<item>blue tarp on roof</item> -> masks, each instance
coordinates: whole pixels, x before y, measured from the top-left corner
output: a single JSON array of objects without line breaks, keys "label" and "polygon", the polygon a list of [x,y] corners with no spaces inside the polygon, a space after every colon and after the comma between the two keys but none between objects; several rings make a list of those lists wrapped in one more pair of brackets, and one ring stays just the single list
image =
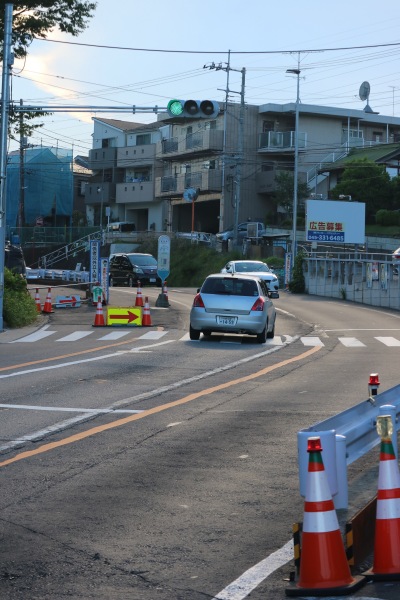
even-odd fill
[{"label": "blue tarp on roof", "polygon": [[[56,217],[72,217],[73,199],[73,164],[72,150],[48,147],[30,148],[24,150],[24,192],[25,224],[34,225],[37,217],[47,218],[55,224]],[[20,195],[20,152],[9,153],[6,177],[6,226],[15,227],[17,223]]]}]

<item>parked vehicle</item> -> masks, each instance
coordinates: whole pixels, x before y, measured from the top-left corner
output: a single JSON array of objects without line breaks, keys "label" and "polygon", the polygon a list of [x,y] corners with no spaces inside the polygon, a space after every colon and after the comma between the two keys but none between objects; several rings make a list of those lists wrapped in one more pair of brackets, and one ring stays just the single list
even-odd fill
[{"label": "parked vehicle", "polygon": [[395,262],[400,262],[400,248],[397,248],[392,254],[392,261]]},{"label": "parked vehicle", "polygon": [[276,310],[270,298],[275,297],[276,292],[270,292],[265,282],[259,278],[248,275],[233,275],[213,274],[207,277],[194,299],[190,314],[190,325],[189,334],[191,340],[199,340],[201,332],[206,336],[210,336],[213,332],[235,334],[246,334],[255,335],[258,343],[265,343],[266,339],[274,337],[275,332]]},{"label": "parked vehicle", "polygon": [[[259,222],[243,222],[238,225],[238,241],[241,242],[246,238],[256,237],[254,238],[260,237],[265,234],[265,228],[263,223]],[[217,241],[222,242],[227,241],[234,238],[234,225],[228,228],[222,232],[216,234]]]},{"label": "parked vehicle", "polygon": [[267,264],[261,261],[245,260],[240,260],[236,261],[229,261],[221,271],[221,273],[239,273],[252,275],[258,277],[267,283],[269,290],[272,291],[278,292],[279,288],[279,282],[278,278],[268,266]]},{"label": "parked vehicle", "polygon": [[136,285],[139,280],[142,285],[156,285],[161,286],[161,281],[157,274],[157,260],[151,254],[135,253],[117,253],[110,256],[109,271],[109,283],[110,287],[118,285],[127,285],[130,287]]}]

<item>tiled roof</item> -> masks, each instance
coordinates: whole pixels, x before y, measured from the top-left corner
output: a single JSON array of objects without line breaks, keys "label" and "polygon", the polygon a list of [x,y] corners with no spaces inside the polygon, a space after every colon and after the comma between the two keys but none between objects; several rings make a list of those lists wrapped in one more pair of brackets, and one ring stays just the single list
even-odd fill
[{"label": "tiled roof", "polygon": [[393,158],[400,158],[400,143],[393,143],[391,144],[377,144],[373,146],[353,149],[348,155],[340,159],[335,162],[324,164],[323,171],[333,171],[343,169],[350,161],[366,159],[378,163],[384,163]]}]

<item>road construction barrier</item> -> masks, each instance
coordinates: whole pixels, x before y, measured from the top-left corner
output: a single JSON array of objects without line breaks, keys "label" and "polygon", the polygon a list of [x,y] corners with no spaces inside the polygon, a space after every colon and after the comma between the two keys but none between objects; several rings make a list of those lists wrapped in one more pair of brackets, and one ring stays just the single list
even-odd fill
[{"label": "road construction barrier", "polygon": [[[392,418],[394,429],[398,432],[400,425],[400,384],[378,395],[372,395],[370,385],[378,385],[379,379],[370,379],[369,387],[370,395],[368,399],[345,411],[298,432],[298,454],[300,493],[304,498],[306,489],[307,467],[307,440],[310,435],[320,436],[324,447],[324,463],[331,491],[334,497],[335,506],[337,509],[348,508],[348,492],[347,467],[381,442],[376,430],[377,416],[389,414]],[[393,436],[394,455],[398,456],[397,445],[397,437]]]},{"label": "road construction barrier", "polygon": [[142,307],[144,306],[142,292],[141,283],[138,279],[137,286],[137,290],[135,304],[136,307]]},{"label": "road construction barrier", "polygon": [[40,297],[39,290],[40,289],[36,288],[35,297],[35,302],[38,314],[42,312],[41,306],[41,302]]},{"label": "road construction barrier", "polygon": [[79,295],[75,295],[73,296],[57,296],[56,299],[55,307],[58,308],[79,308],[81,305],[81,299]]},{"label": "road construction barrier", "polygon": [[119,307],[109,306],[107,312],[107,326],[142,326],[142,307]]},{"label": "road construction barrier", "polygon": [[97,303],[96,313],[95,318],[93,325],[95,327],[104,327],[105,325],[104,315],[103,314],[102,301],[100,298]]},{"label": "road construction barrier", "polygon": [[52,304],[51,289],[49,286],[48,291],[46,297],[45,303],[43,307],[42,312],[46,314],[49,314],[54,312],[52,309]]},{"label": "road construction barrier", "polygon": [[149,302],[148,297],[145,297],[145,302],[143,310],[142,326],[151,326],[152,324],[150,310]]},{"label": "road construction barrier", "polygon": [[347,595],[360,588],[367,580],[362,576],[352,577],[348,563],[341,533],[321,453],[322,449],[320,437],[308,437],[307,443],[308,461],[307,481],[302,530],[301,553],[299,579],[296,584],[286,589],[286,595],[291,596]]}]

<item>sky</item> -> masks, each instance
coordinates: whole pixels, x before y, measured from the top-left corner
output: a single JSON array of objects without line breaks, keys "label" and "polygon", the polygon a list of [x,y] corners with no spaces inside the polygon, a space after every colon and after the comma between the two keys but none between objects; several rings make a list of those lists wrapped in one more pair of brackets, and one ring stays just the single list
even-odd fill
[{"label": "sky", "polygon": [[[87,107],[91,112],[59,112],[45,119],[45,125],[28,140],[30,144],[71,148],[74,155],[87,155],[92,146],[93,117],[118,119],[126,121],[149,123],[158,119],[152,109],[157,106],[165,109],[170,98],[226,100],[228,55],[230,50],[229,101],[240,102],[242,72],[245,68],[245,101],[249,104],[284,103],[296,101],[298,78],[285,72],[300,66],[300,101],[304,103],[362,110],[367,102],[359,97],[360,85],[367,80],[370,85],[369,106],[379,114],[400,117],[400,3],[396,0],[336,0],[330,3],[319,0],[287,0],[282,4],[265,0],[209,0],[180,2],[164,0],[141,1],[133,0],[98,0],[98,6],[85,31],[76,38],[56,31],[49,33],[47,41],[35,40],[30,47],[27,60],[14,63],[11,96],[13,101],[36,106],[50,105]],[[132,106],[145,108],[151,112],[133,114]],[[98,106],[110,107],[110,113],[98,112]],[[130,113],[118,112],[118,107],[130,108]]]}]

